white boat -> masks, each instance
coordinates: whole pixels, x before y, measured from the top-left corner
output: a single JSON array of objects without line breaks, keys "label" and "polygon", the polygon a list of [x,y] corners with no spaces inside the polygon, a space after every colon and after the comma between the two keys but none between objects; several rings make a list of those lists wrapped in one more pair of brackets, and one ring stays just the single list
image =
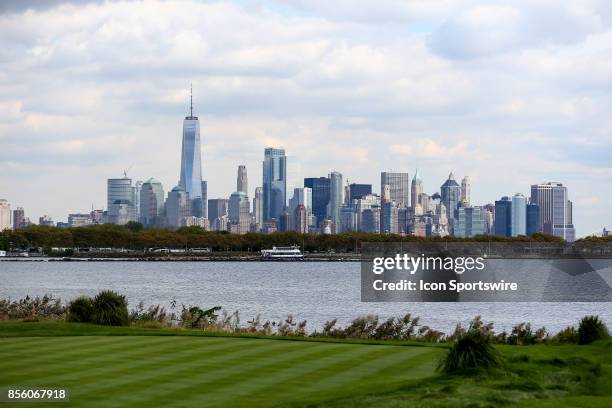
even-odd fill
[{"label": "white boat", "polygon": [[271,249],[267,249],[261,250],[261,254],[262,258],[267,259],[301,259],[304,257],[300,250],[298,246],[284,247],[277,247],[275,246]]},{"label": "white boat", "polygon": [[6,251],[2,250],[0,250],[0,257],[6,257]]}]

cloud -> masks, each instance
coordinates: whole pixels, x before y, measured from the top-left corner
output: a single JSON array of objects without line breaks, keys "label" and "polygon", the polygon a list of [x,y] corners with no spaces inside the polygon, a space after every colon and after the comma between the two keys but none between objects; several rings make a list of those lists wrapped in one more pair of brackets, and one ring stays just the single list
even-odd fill
[{"label": "cloud", "polygon": [[[519,190],[528,195],[530,184],[548,179],[561,180],[570,187],[570,197],[591,197],[612,179],[611,151],[612,59],[612,9],[606,1],[571,2],[533,1],[498,2],[366,0],[357,7],[350,1],[259,1],[251,2],[128,2],[4,2],[0,13],[0,157],[2,195],[34,214],[51,213],[56,219],[105,201],[105,181],[133,163],[133,178],[158,177],[168,189],[177,183],[182,121],[189,107],[189,83],[193,83],[195,112],[201,120],[204,170],[211,196],[226,196],[234,190],[237,164],[247,164],[251,189],[260,184],[263,146],[280,145],[301,164],[303,176],[325,175],[335,168],[351,181],[373,183],[376,191],[380,171],[389,167],[410,172],[418,166],[428,192],[433,193],[450,172],[472,176],[474,201],[485,203]],[[597,230],[608,215],[604,204],[612,199],[612,192],[601,191],[599,203],[574,208],[579,231]],[[49,190],[44,201],[38,199],[46,185],[69,183],[61,195]]]}]

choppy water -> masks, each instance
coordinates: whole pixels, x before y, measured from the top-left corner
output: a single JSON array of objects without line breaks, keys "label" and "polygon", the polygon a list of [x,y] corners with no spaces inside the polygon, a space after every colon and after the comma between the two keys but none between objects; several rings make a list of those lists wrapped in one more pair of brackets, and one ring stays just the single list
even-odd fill
[{"label": "choppy water", "polygon": [[458,322],[466,323],[476,315],[482,315],[486,321],[493,321],[497,330],[511,329],[512,325],[527,320],[537,327],[543,326],[554,332],[577,322],[580,317],[589,314],[598,314],[612,327],[612,303],[360,303],[360,263],[324,262],[167,262],[0,262],[0,297],[16,299],[27,296],[49,294],[68,300],[81,295],[93,295],[103,289],[112,289],[126,295],[132,308],[142,301],[147,305],[158,303],[168,307],[174,298],[178,304],[197,305],[204,307],[219,305],[230,311],[239,310],[243,323],[260,313],[263,319],[281,319],[292,313],[297,320],[308,320],[308,330],[320,329],[325,321],[338,317],[339,324],[345,324],[358,315],[377,314],[382,317],[399,316],[408,312],[421,317],[421,323],[446,332],[451,331]]}]

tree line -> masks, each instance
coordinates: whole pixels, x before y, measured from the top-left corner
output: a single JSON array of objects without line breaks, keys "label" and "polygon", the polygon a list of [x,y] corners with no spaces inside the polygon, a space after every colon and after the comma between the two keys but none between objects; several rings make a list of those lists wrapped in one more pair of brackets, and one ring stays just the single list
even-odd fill
[{"label": "tree line", "polygon": [[153,228],[144,229],[140,223],[130,223],[124,226],[107,224],[72,228],[63,228],[40,226],[31,226],[13,231],[8,229],[0,233],[0,250],[13,250],[33,248],[43,248],[47,251],[54,247],[65,248],[122,248],[141,251],[151,248],[210,248],[214,251],[257,251],[275,246],[299,245],[305,251],[325,251],[348,252],[359,251],[362,242],[507,242],[519,241],[564,242],[559,238],[544,234],[535,234],[531,237],[508,238],[492,236],[478,236],[471,238],[443,237],[427,238],[410,235],[378,234],[359,232],[349,232],[338,234],[303,234],[295,232],[264,234],[252,232],[242,235],[216,231],[206,231],[198,227],[184,227],[177,230]]}]

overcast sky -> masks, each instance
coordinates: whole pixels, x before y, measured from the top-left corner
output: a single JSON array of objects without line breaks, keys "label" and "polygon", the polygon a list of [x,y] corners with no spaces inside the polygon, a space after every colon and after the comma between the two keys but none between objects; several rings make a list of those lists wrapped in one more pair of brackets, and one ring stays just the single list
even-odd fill
[{"label": "overcast sky", "polygon": [[247,165],[250,195],[261,182],[261,163],[264,146],[284,146],[294,163],[300,162],[302,176],[323,176],[336,169],[352,182],[372,183],[378,191],[381,170],[420,171],[426,192],[433,194],[452,170],[458,179],[470,175],[474,204],[484,204],[519,191],[528,196],[531,184],[557,180],[568,186],[578,235],[590,234],[612,224],[612,1],[416,1],[382,0],[354,2],[349,0],[198,2],[72,2],[44,1],[0,2],[0,198],[7,198],[14,207],[22,205],[33,222],[44,213],[61,222],[70,213],[105,207],[107,178],[120,176],[127,167],[133,179],[159,178],[167,192],[178,182],[182,120],[189,108],[189,83],[193,82],[195,113],[201,119],[203,173],[209,184],[209,198],[226,197],[234,190],[237,165]]}]

